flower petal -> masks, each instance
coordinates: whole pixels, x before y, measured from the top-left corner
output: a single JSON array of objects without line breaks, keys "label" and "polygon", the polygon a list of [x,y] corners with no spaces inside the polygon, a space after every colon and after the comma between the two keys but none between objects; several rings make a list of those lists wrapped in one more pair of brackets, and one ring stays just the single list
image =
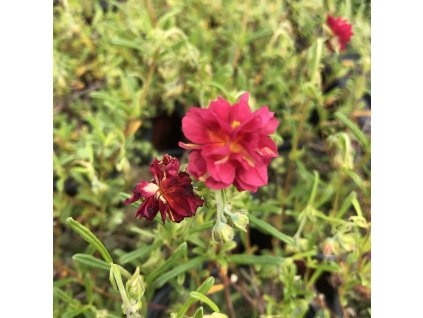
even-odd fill
[{"label": "flower petal", "polygon": [[249,190],[255,192],[258,187],[268,184],[267,165],[262,164],[250,169],[240,169],[237,173],[237,177],[235,181],[235,185],[239,191],[245,190]]},{"label": "flower petal", "polygon": [[197,179],[199,179],[206,174],[207,170],[206,166],[206,162],[199,151],[193,150],[189,155],[189,162],[187,168],[188,172]]},{"label": "flower petal", "polygon": [[136,213],[136,217],[140,218],[145,217],[147,220],[152,221],[158,212],[159,210],[159,206],[157,201],[154,196],[148,198],[141,204]]},{"label": "flower petal", "polygon": [[130,198],[125,200],[123,204],[128,205],[143,198],[148,198],[152,196],[156,193],[159,188],[158,187],[155,183],[150,183],[146,181],[143,180],[135,186],[133,190],[133,194]]},{"label": "flower petal", "polygon": [[161,193],[165,199],[169,208],[166,212],[173,222],[180,222],[183,218],[195,215],[197,208],[203,205],[203,200],[194,194],[191,180],[188,174],[184,172],[180,172],[177,177],[171,177],[166,179],[161,182]]}]

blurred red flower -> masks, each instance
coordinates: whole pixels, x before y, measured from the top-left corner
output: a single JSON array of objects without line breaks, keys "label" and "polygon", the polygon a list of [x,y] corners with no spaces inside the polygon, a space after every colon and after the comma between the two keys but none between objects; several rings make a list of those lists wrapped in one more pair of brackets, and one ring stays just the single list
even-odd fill
[{"label": "blurred red flower", "polygon": [[[341,17],[336,18],[328,14],[327,19],[327,23],[331,30],[334,35],[338,40],[340,50],[342,51],[346,49],[346,45],[350,40],[350,39],[353,34],[352,29],[352,25],[348,23],[349,22]],[[332,49],[334,48],[330,46],[331,50]]]},{"label": "blurred red flower", "polygon": [[137,211],[136,217],[144,217],[149,221],[153,220],[159,210],[164,224],[167,214],[170,220],[178,223],[186,217],[190,217],[194,215],[198,207],[203,206],[203,200],[193,193],[193,189],[192,182],[189,175],[184,172],[179,172],[180,164],[177,159],[165,154],[160,162],[155,157],[149,169],[155,178],[149,182],[143,180],[135,186],[132,197],[124,201],[125,206],[141,199],[144,199]]},{"label": "blurred red flower", "polygon": [[248,190],[255,192],[261,186],[266,185],[268,181],[267,168],[272,158],[277,156],[277,147],[269,135],[275,132],[279,122],[269,110],[267,106],[261,107],[258,111],[252,112],[248,103],[249,93],[244,93],[237,104],[232,105],[227,101],[219,96],[216,101],[210,101],[209,108],[190,108],[182,121],[182,128],[185,135],[193,144],[178,143],[183,148],[193,150],[189,155],[188,173],[206,184],[210,189],[224,189],[234,184],[239,191]]}]

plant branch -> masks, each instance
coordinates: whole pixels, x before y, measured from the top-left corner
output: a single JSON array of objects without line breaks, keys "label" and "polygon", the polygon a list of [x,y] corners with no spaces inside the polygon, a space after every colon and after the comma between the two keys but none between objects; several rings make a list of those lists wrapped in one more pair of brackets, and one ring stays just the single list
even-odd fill
[{"label": "plant branch", "polygon": [[219,273],[220,277],[222,280],[224,285],[225,295],[225,299],[228,311],[228,314],[229,318],[234,318],[236,317],[235,313],[231,299],[230,292],[229,284],[230,284],[229,280],[227,276],[227,270],[225,267],[221,267]]}]

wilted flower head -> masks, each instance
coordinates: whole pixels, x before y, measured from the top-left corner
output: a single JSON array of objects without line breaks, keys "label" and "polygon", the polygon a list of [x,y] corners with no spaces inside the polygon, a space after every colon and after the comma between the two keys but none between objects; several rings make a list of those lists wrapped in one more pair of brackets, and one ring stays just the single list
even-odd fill
[{"label": "wilted flower head", "polygon": [[193,193],[193,189],[192,182],[189,175],[184,172],[179,172],[180,164],[177,159],[165,154],[160,162],[155,158],[149,168],[154,177],[150,182],[142,181],[135,186],[132,197],[123,202],[127,205],[141,199],[144,199],[137,211],[136,216],[141,218],[144,217],[149,221],[153,220],[159,210],[164,223],[167,215],[171,221],[180,223],[185,217],[190,217],[194,215],[198,207],[203,206],[203,200]]},{"label": "wilted flower head", "polygon": [[191,108],[183,119],[182,128],[185,135],[192,143],[188,144],[180,143],[181,147],[192,150],[189,156],[188,172],[196,178],[202,181],[211,189],[224,189],[234,184],[239,191],[248,190],[255,192],[261,186],[266,185],[268,181],[267,168],[272,158],[277,156],[277,146],[269,136],[275,131],[279,123],[267,106],[261,107],[258,111],[252,112],[248,103],[249,93],[244,93],[237,104],[232,105],[227,101],[219,96],[216,101],[210,102],[209,108]]},{"label": "wilted flower head", "polygon": [[[328,15],[327,18],[327,24],[330,28],[332,32],[336,37],[338,41],[340,50],[342,51],[346,49],[346,45],[350,40],[350,39],[353,34],[352,29],[352,25],[348,23],[349,22],[341,17],[336,18],[332,16]],[[330,46],[332,49],[334,48]]]}]

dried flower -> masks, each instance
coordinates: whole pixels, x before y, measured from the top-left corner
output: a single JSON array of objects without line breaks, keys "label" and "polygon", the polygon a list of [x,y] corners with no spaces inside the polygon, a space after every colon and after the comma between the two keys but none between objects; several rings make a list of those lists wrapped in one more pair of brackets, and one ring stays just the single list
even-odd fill
[{"label": "dried flower", "polygon": [[127,205],[141,199],[144,199],[137,211],[136,216],[141,218],[144,217],[149,221],[153,220],[159,210],[164,223],[167,215],[171,221],[179,223],[186,217],[190,217],[194,215],[198,207],[203,206],[203,200],[198,197],[193,191],[192,181],[189,175],[184,172],[179,172],[180,164],[177,159],[165,154],[161,161],[154,159],[149,169],[155,178],[149,182],[143,180],[135,186],[132,197],[123,202]]},{"label": "dried flower", "polygon": [[261,186],[266,185],[268,181],[267,168],[272,158],[277,157],[277,146],[269,136],[275,131],[279,123],[267,106],[261,107],[258,111],[252,112],[248,103],[249,93],[244,93],[237,104],[232,105],[219,96],[216,101],[210,102],[209,108],[204,109],[198,108],[191,108],[183,119],[182,128],[185,135],[192,143],[188,144],[180,143],[181,147],[192,150],[189,156],[188,172],[193,176],[206,184],[210,189],[224,189],[233,184],[239,191],[248,190],[255,192]]}]

